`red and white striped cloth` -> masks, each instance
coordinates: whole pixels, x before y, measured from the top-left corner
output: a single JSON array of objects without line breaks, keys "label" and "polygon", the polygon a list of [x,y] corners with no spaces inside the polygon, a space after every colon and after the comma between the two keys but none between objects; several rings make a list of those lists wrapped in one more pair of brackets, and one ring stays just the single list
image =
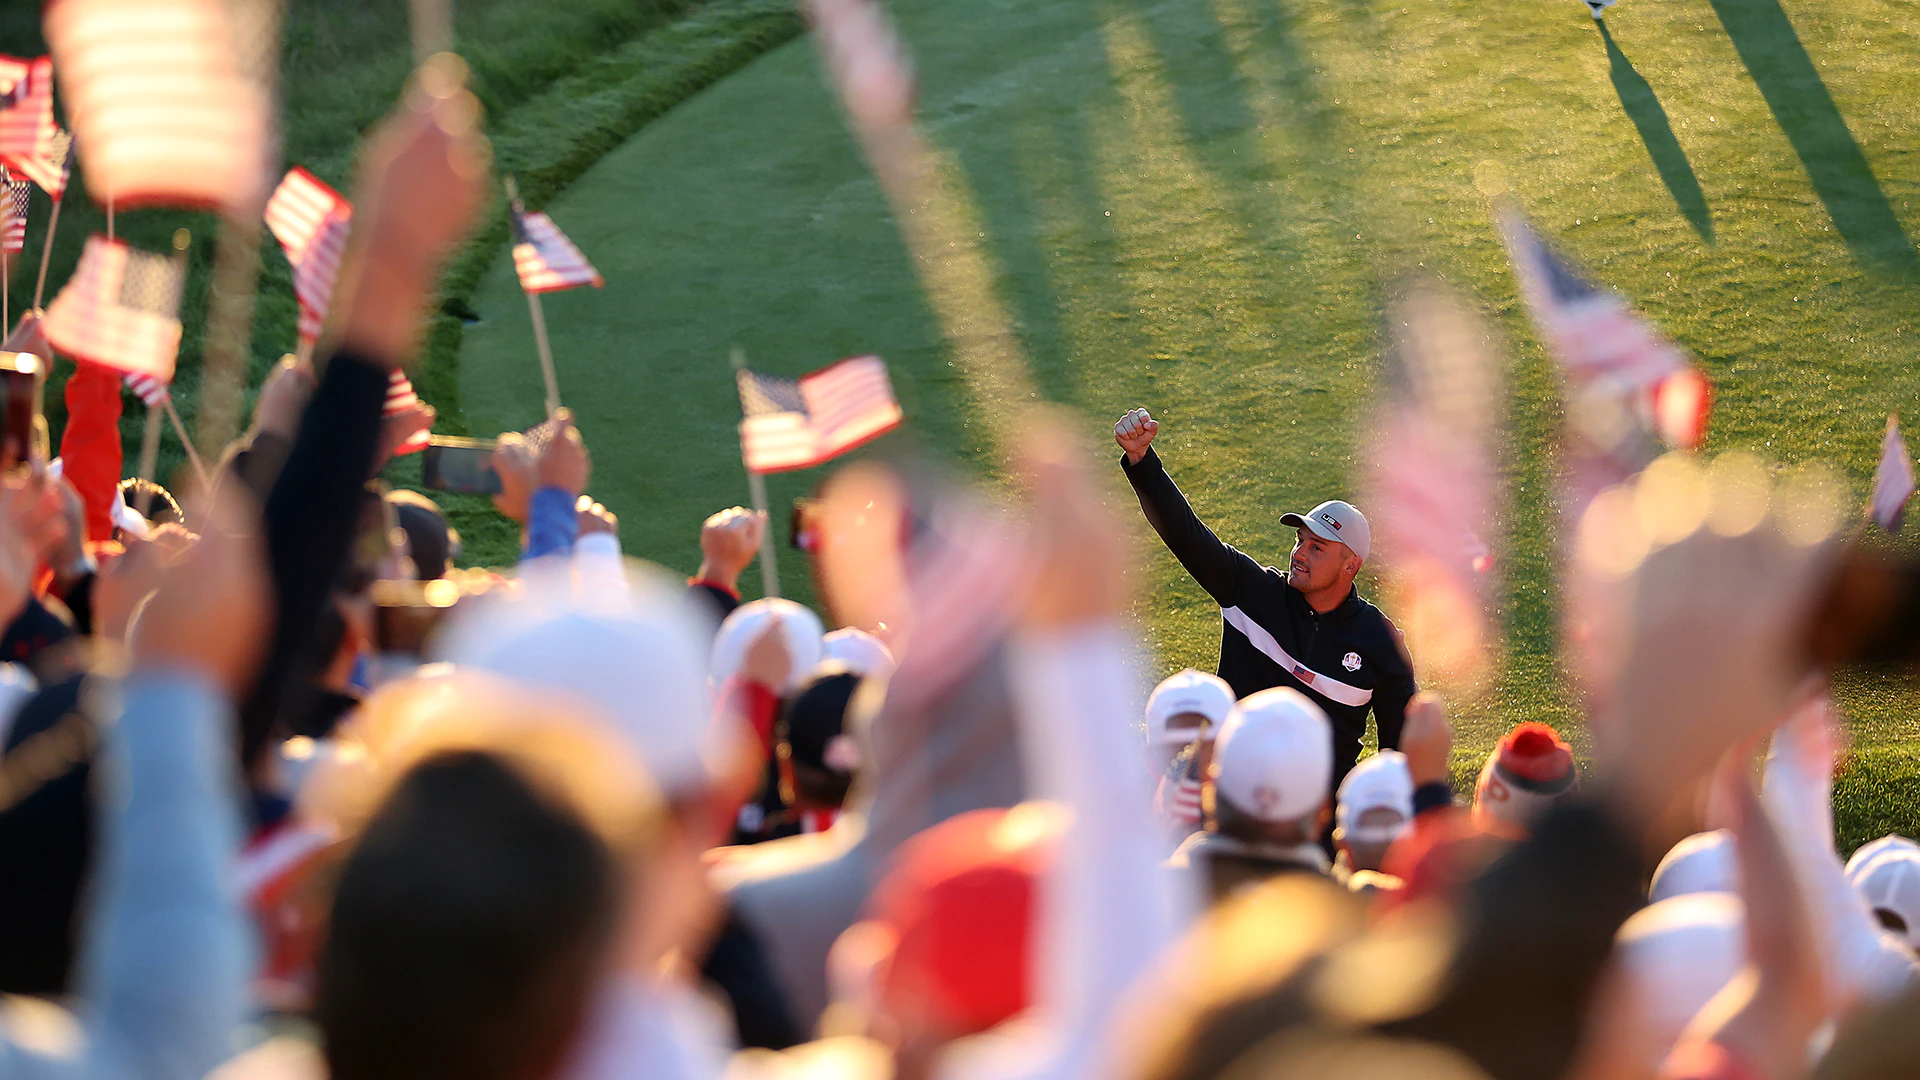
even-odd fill
[{"label": "red and white striped cloth", "polygon": [[330,307],[332,293],[344,255],[351,226],[352,206],[342,195],[298,165],[288,172],[265,206],[265,224],[280,243],[293,270],[293,283],[300,310],[298,335],[303,342],[317,341]]},{"label": "red and white striped cloth", "polygon": [[1915,474],[1912,460],[1895,415],[1889,415],[1881,454],[1876,473],[1869,508],[1871,519],[1888,533],[1897,532],[1902,528],[1904,511],[1915,490]]},{"label": "red and white striped cloth", "polygon": [[[396,369],[391,372],[389,390],[382,409],[382,417],[390,417],[412,410],[419,405],[420,401],[410,381],[402,371]],[[430,432],[423,430],[411,436],[394,451],[395,457],[423,451],[429,443]]]},{"label": "red and white striped cloth", "polygon": [[68,121],[87,153],[87,186],[97,201],[115,200],[122,207],[146,204],[186,205],[206,208],[247,207],[265,191],[270,113],[264,89],[247,74],[237,53],[237,26],[223,0],[53,0],[44,11],[43,28],[59,74]]},{"label": "red and white striped cloth", "polygon": [[4,170],[0,170],[0,181],[4,182],[4,197],[0,197],[0,252],[14,255],[23,251],[30,203],[31,183],[23,178],[14,178]]},{"label": "red and white striped cloth", "polygon": [[1196,777],[1182,773],[1177,777],[1170,772],[1159,780],[1155,794],[1155,808],[1176,830],[1189,831],[1201,827],[1203,813],[1201,781]]},{"label": "red and white striped cloth", "polygon": [[1606,483],[1616,482],[1647,464],[1660,451],[1660,445],[1693,450],[1703,442],[1711,406],[1711,386],[1680,349],[1663,338],[1617,294],[1594,286],[1546,244],[1517,210],[1509,206],[1499,211],[1499,224],[1532,319],[1568,379],[1573,397],[1568,410],[1578,432],[1598,457],[1593,475],[1578,482],[1575,502],[1580,505]]},{"label": "red and white striped cloth", "polygon": [[53,120],[53,63],[47,56],[28,61],[0,56],[0,162],[42,187],[56,200],[63,196],[68,170],[68,151],[71,141]]},{"label": "red and white striped cloth", "polygon": [[557,291],[588,285],[599,289],[605,281],[583,254],[545,214],[529,212],[515,199],[511,209],[515,269],[524,291],[533,294]]},{"label": "red and white striped cloth", "polygon": [[183,262],[170,256],[137,251],[122,242],[96,234],[88,239],[77,269],[48,308],[43,329],[52,347],[72,358],[93,362],[128,373],[143,374],[165,382],[171,379],[182,330],[178,312],[184,278]]},{"label": "red and white striped cloth", "polygon": [[170,396],[169,384],[151,376],[131,373],[124,376],[124,384],[149,408],[161,406],[167,402]]},{"label": "red and white striped cloth", "polygon": [[743,414],[740,431],[743,459],[748,470],[761,473],[786,471],[816,466],[892,430],[902,422],[902,412],[893,392],[884,361],[876,355],[849,358],[796,380],[758,374],[744,369],[736,373]]}]

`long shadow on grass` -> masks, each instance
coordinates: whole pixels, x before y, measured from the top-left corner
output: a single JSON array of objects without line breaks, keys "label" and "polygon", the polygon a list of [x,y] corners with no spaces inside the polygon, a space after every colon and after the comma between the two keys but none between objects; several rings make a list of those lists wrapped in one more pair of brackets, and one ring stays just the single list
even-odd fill
[{"label": "long shadow on grass", "polygon": [[1778,0],[1710,0],[1742,60],[1807,171],[1818,194],[1848,246],[1861,261],[1910,276],[1920,274],[1920,260],[1830,94]]},{"label": "long shadow on grass", "polygon": [[1682,212],[1703,240],[1712,245],[1715,239],[1711,215],[1701,186],[1686,154],[1675,136],[1667,114],[1647,80],[1641,76],[1618,46],[1605,23],[1601,20],[1599,27],[1610,61],[1610,76],[1624,109],[1633,122],[1660,175]]}]

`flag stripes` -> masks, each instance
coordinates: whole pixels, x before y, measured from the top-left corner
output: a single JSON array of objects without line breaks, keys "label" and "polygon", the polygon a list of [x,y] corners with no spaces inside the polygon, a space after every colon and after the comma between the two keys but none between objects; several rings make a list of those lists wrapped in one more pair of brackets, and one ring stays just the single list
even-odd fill
[{"label": "flag stripes", "polygon": [[4,181],[5,190],[4,197],[0,197],[0,250],[8,254],[16,254],[23,251],[30,203],[31,183],[25,179],[15,178],[0,169],[0,180]]},{"label": "flag stripes", "polygon": [[124,384],[149,408],[162,406],[170,397],[169,387],[167,383],[148,375],[130,373],[124,376]]},{"label": "flag stripes", "polygon": [[64,104],[75,135],[86,148],[88,188],[97,201],[112,199],[123,206],[158,203],[206,207],[245,206],[262,192],[270,114],[263,90],[243,72],[234,46],[233,23],[222,0],[57,0],[44,13],[44,31],[60,76]]},{"label": "flag stripes", "polygon": [[589,285],[596,288],[604,286],[604,280],[583,254],[545,214],[525,211],[516,200],[512,210],[514,237],[513,252],[516,272],[525,293],[542,293]]},{"label": "flag stripes", "polygon": [[300,309],[298,335],[303,342],[317,341],[330,307],[332,293],[345,252],[350,231],[352,208],[349,202],[302,167],[296,166],[288,172],[265,205],[265,223],[282,247],[293,270],[293,282]]},{"label": "flag stripes", "polygon": [[[383,404],[382,417],[391,417],[411,410],[420,405],[420,401],[409,379],[400,369],[391,371],[388,392]],[[430,437],[429,431],[423,430],[412,435],[393,452],[398,456],[419,452],[428,445]]]},{"label": "flag stripes", "polygon": [[893,393],[884,360],[872,355],[846,359],[795,381],[742,370],[736,376],[744,414],[740,427],[743,458],[748,470],[764,473],[813,467],[895,428],[903,417]]},{"label": "flag stripes", "polygon": [[123,242],[109,240],[97,234],[89,238],[77,269],[48,308],[44,329],[51,346],[75,359],[93,362],[125,372],[148,375],[163,382],[170,381],[182,331],[178,310],[184,277],[183,263],[169,256],[136,251]]},{"label": "flag stripes", "polygon": [[53,64],[48,56],[26,61],[0,56],[0,163],[35,182],[57,200],[64,194],[69,138],[57,127],[53,115]]}]

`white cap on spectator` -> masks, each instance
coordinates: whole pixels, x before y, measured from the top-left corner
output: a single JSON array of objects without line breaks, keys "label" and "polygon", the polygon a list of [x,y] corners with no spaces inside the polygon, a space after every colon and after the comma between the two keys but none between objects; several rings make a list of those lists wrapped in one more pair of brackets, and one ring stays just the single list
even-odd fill
[{"label": "white cap on spectator", "polygon": [[1271,823],[1296,821],[1324,806],[1332,772],[1332,728],[1323,710],[1292,688],[1273,688],[1248,696],[1224,722],[1216,739],[1211,769],[1217,793],[1246,815]]},{"label": "white cap on spectator", "polygon": [[888,678],[895,669],[895,660],[887,646],[877,637],[855,627],[845,627],[826,634],[822,640],[823,659],[841,663],[849,671],[863,678]]},{"label": "white cap on spectator", "polygon": [[1857,876],[1869,863],[1884,853],[1895,850],[1903,850],[1920,854],[1920,844],[1908,838],[1895,834],[1890,834],[1863,845],[1855,851],[1846,864],[1846,874],[1850,882],[1857,882]]},{"label": "white cap on spectator", "polygon": [[632,587],[616,596],[587,594],[562,588],[534,588],[482,597],[456,611],[440,641],[439,655],[457,664],[485,670],[589,706],[638,752],[648,772],[670,794],[705,784],[732,744],[715,723],[706,672],[711,620],[688,599],[685,587],[634,564],[628,573]]},{"label": "white cap on spectator", "polygon": [[1153,690],[1146,707],[1147,741],[1152,746],[1183,746],[1199,737],[1200,731],[1186,732],[1169,731],[1168,723],[1173,717],[1184,714],[1194,714],[1204,717],[1216,735],[1235,705],[1235,695],[1228,684],[1216,676],[1189,668],[1165,679]]},{"label": "white cap on spectator", "polygon": [[809,609],[791,600],[775,597],[752,601],[737,608],[723,621],[713,641],[711,656],[712,685],[717,686],[740,672],[749,650],[765,631],[770,622],[778,620],[791,662],[788,685],[774,689],[785,695],[811,675],[822,659],[824,628],[818,616]]},{"label": "white cap on spectator", "polygon": [[[1380,751],[1354,767],[1339,785],[1336,801],[1336,824],[1350,840],[1375,843],[1388,843],[1407,827],[1414,815],[1413,800],[1414,784],[1406,757],[1400,751],[1388,749]],[[1367,811],[1382,808],[1396,811],[1401,817],[1400,824],[1389,826],[1364,826],[1356,823]]]},{"label": "white cap on spectator", "polygon": [[1654,872],[1649,890],[1649,900],[1655,903],[1678,896],[1715,892],[1738,893],[1739,880],[1736,848],[1733,835],[1728,830],[1715,830],[1691,835],[1682,839],[1664,856]]},{"label": "white cap on spectator", "polygon": [[1370,554],[1370,526],[1362,513],[1348,502],[1331,500],[1320,504],[1304,514],[1288,513],[1281,517],[1281,524],[1304,529],[1325,540],[1345,544],[1363,561]]},{"label": "white cap on spectator", "polygon": [[[1920,852],[1894,847],[1883,851],[1860,868],[1853,878],[1853,885],[1875,912],[1877,920],[1910,945],[1920,942]],[[1889,913],[1899,919],[1896,926],[1881,913]]]},{"label": "white cap on spectator", "polygon": [[1617,933],[1613,962],[1625,984],[1619,999],[1632,1015],[1610,1029],[1629,1033],[1635,1044],[1626,1051],[1652,1075],[1702,1008],[1744,967],[1746,957],[1744,905],[1738,896],[1723,891],[1678,896],[1648,906],[1631,916]]}]

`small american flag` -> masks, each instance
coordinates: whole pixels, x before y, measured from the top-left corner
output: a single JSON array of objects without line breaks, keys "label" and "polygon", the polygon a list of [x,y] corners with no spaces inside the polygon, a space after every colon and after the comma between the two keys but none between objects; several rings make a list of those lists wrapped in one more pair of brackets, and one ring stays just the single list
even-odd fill
[{"label": "small american flag", "polygon": [[512,204],[513,250],[515,268],[524,292],[543,293],[590,285],[596,288],[604,286],[603,278],[578,249],[545,214],[528,212],[516,198]]},{"label": "small american flag", "polygon": [[55,123],[53,113],[53,68],[51,58],[44,57],[29,61],[0,56],[0,161],[16,172],[32,180],[57,199],[63,196],[68,165],[67,154],[70,141]]},{"label": "small american flag", "polygon": [[739,432],[746,469],[760,474],[814,467],[899,426],[903,414],[894,396],[883,359],[872,355],[849,358],[796,380],[764,375],[742,369],[736,373],[743,414]]},{"label": "small american flag", "polygon": [[76,271],[49,306],[43,328],[52,347],[77,360],[89,361],[129,373],[148,375],[163,382],[170,381],[182,331],[178,310],[184,278],[183,263],[172,257],[132,250],[127,244],[97,234],[89,238]]},{"label": "small american flag", "polygon": [[17,179],[0,169],[0,178],[4,178],[5,191],[4,198],[0,198],[0,250],[8,254],[16,254],[23,251],[30,203],[31,183],[24,179]]},{"label": "small american flag", "polygon": [[300,309],[298,334],[302,341],[317,341],[324,323],[350,231],[352,205],[345,199],[302,167],[291,169],[266,203],[265,222],[282,247],[293,270],[294,286]]},{"label": "small american flag", "polygon": [[1574,397],[1568,410],[1582,436],[1623,475],[1632,474],[1658,454],[1661,445],[1694,450],[1703,441],[1711,404],[1711,386],[1680,349],[1664,339],[1617,294],[1592,285],[1551,249],[1514,208],[1500,212],[1500,226],[1533,320],[1567,376]]},{"label": "small american flag", "polygon": [[1873,521],[1889,533],[1898,532],[1902,526],[1905,507],[1915,490],[1915,475],[1911,457],[1895,416],[1889,415],[1881,455],[1875,477],[1869,510]]},{"label": "small american flag", "polygon": [[[400,369],[391,371],[389,388],[382,410],[382,417],[390,417],[410,411],[419,405],[420,401],[410,381]],[[412,435],[393,452],[397,456],[420,452],[429,444],[430,433],[423,430]]]},{"label": "small american flag", "polygon": [[124,384],[149,408],[158,407],[167,402],[170,395],[168,383],[148,375],[130,373],[124,376]]},{"label": "small american flag", "polygon": [[44,11],[43,28],[59,72],[68,120],[87,153],[87,186],[97,201],[115,200],[119,205],[166,204],[210,208],[246,206],[264,191],[270,115],[264,90],[243,69],[236,50],[235,23],[222,0],[56,0]]}]

